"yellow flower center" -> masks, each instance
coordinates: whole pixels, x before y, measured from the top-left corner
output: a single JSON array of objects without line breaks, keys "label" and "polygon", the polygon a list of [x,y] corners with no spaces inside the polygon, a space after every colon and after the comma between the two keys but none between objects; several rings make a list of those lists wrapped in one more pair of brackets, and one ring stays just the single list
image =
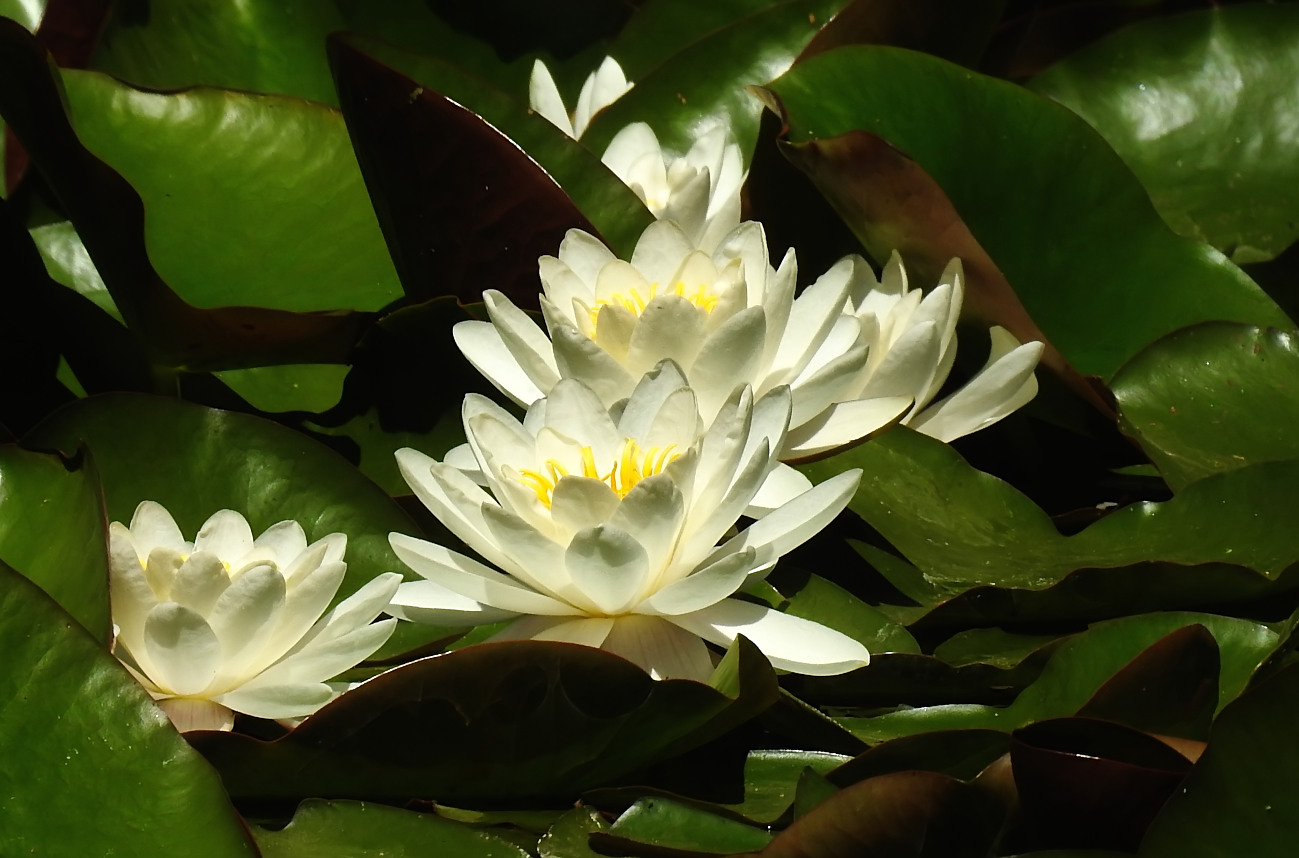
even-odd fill
[{"label": "yellow flower center", "polygon": [[597,325],[600,309],[605,306],[622,306],[636,316],[640,316],[652,300],[659,295],[674,295],[684,298],[705,312],[711,313],[717,305],[719,299],[706,284],[700,284],[691,292],[683,281],[678,281],[673,288],[663,292],[659,292],[659,284],[655,283],[651,285],[648,296],[642,295],[639,290],[633,289],[598,300],[590,309],[591,326]]},{"label": "yellow flower center", "polygon": [[[645,478],[662,472],[666,466],[679,457],[675,443],[664,448],[654,447],[644,451],[635,440],[627,440],[607,473],[602,474],[596,464],[592,447],[581,447],[582,465],[581,476],[598,480],[609,486],[620,498],[626,496],[636,484]],[[557,459],[546,460],[542,470],[522,470],[519,478],[534,491],[541,502],[549,509],[552,504],[554,491],[561,478],[571,474]]]}]

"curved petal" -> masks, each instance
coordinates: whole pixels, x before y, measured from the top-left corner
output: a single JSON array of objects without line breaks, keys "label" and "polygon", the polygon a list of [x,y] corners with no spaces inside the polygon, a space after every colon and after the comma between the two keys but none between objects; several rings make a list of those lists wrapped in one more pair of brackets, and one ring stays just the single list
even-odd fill
[{"label": "curved petal", "polygon": [[655,679],[689,679],[706,683],[714,668],[707,648],[700,638],[665,620],[656,617],[629,615],[617,618],[602,645],[603,649],[628,660],[644,669]]},{"label": "curved petal", "polygon": [[312,714],[335,696],[335,691],[323,682],[297,685],[263,684],[241,687],[216,698],[224,705],[236,711],[255,717],[271,719],[293,718]]},{"label": "curved petal", "polygon": [[253,537],[249,525],[244,516],[232,510],[220,510],[207,519],[196,536],[193,551],[208,551],[215,554],[233,567],[253,548]]},{"label": "curved petal", "polygon": [[756,552],[749,547],[739,552],[725,556],[679,580],[669,584],[643,601],[637,609],[639,613],[663,615],[678,615],[700,610],[733,595],[744,582],[755,565]]},{"label": "curved petal", "polygon": [[386,612],[396,618],[425,624],[457,628],[499,622],[518,615],[512,612],[503,611],[484,605],[429,580],[403,582],[397,589]]},{"label": "curved petal", "polygon": [[787,502],[810,489],[812,485],[809,479],[799,471],[782,462],[777,464],[767,477],[743,514],[751,518],[760,518]]},{"label": "curved petal", "polygon": [[836,402],[812,419],[791,429],[780,452],[780,458],[789,461],[812,456],[857,442],[901,416],[913,403],[911,396],[896,396]]},{"label": "curved petal", "polygon": [[599,239],[580,229],[570,229],[566,233],[558,251],[558,259],[564,263],[585,283],[594,284],[601,269],[617,258]]},{"label": "curved petal", "polygon": [[491,637],[488,641],[515,640],[533,640],[565,642],[600,648],[614,625],[614,619],[606,617],[553,617],[523,616]]},{"label": "curved petal", "polygon": [[565,552],[565,560],[569,576],[577,589],[594,604],[601,613],[612,615],[624,613],[641,599],[650,573],[648,555],[644,547],[625,531],[609,525],[598,525],[576,533]]},{"label": "curved petal", "polygon": [[231,585],[231,580],[220,558],[210,552],[195,552],[181,563],[171,584],[169,598],[174,601],[204,616],[208,615],[219,598]]},{"label": "curved petal", "polygon": [[498,389],[517,404],[526,406],[544,396],[544,392],[536,385],[507,348],[500,332],[490,322],[476,321],[463,321],[454,325],[452,333],[456,345],[473,366]]},{"label": "curved petal", "polygon": [[1033,399],[1038,388],[1034,372],[1044,346],[1036,341],[1020,345],[1012,335],[1000,328],[992,328],[990,333],[993,343],[988,362],[980,372],[961,388],[923,411],[908,423],[913,429],[947,442],[979,430],[993,424]]},{"label": "curved petal", "polygon": [[697,612],[671,617],[670,621],[687,631],[719,645],[728,646],[741,634],[755,644],[776,668],[808,675],[837,675],[867,665],[870,659],[869,653],[864,645],[848,636],[815,622],[779,612],[764,606],[732,599],[728,599]]},{"label": "curved petal", "polygon": [[561,375],[566,378],[580,378],[597,394],[606,408],[628,395],[634,388],[637,380],[607,352],[575,328],[567,325],[560,325],[551,330],[557,366]]},{"label": "curved petal", "polygon": [[571,138],[576,138],[574,127],[554,79],[545,63],[535,59],[529,82],[529,106]]},{"label": "curved petal", "polygon": [[750,307],[737,313],[710,335],[687,371],[691,384],[697,395],[701,414],[710,420],[738,386],[752,383],[762,359],[767,329],[765,313],[760,307]]},{"label": "curved petal", "polygon": [[254,549],[264,549],[273,557],[277,568],[284,569],[307,548],[307,539],[300,524],[292,519],[275,523],[254,539]]},{"label": "curved petal", "polygon": [[397,624],[397,619],[387,619],[361,626],[339,635],[318,635],[307,644],[291,653],[243,686],[241,690],[250,692],[258,688],[283,684],[307,684],[321,682],[355,666],[369,656],[387,641]]},{"label": "curved petal", "polygon": [[181,733],[198,730],[208,730],[229,731],[233,729],[234,712],[228,707],[208,699],[172,697],[158,700],[157,704],[168,717],[177,731]]},{"label": "curved petal", "polygon": [[861,473],[860,469],[851,469],[828,479],[754,523],[708,556],[710,561],[752,546],[757,552],[757,564],[764,565],[774,561],[821,530],[835,518],[853,496],[860,481]]},{"label": "curved petal", "polygon": [[181,553],[188,553],[191,549],[170,513],[161,504],[147,500],[141,502],[135,510],[129,528],[130,536],[139,558],[143,561],[156,547],[165,547]]},{"label": "curved petal", "polygon": [[235,580],[216,602],[208,617],[208,623],[221,643],[222,664],[218,674],[221,682],[241,681],[281,656],[284,651],[268,652],[264,648],[276,628],[286,597],[285,581],[280,572],[269,566],[256,566]]},{"label": "curved petal", "polygon": [[578,612],[574,608],[525,586],[509,576],[443,547],[397,533],[391,533],[389,539],[395,553],[411,569],[422,576],[477,602],[502,610],[521,614],[570,615]]},{"label": "curved petal", "polygon": [[518,365],[537,388],[544,391],[549,389],[559,379],[549,339],[532,319],[514,304],[500,291],[488,289],[482,295],[491,322],[499,333],[503,344]]},{"label": "curved petal", "polygon": [[143,653],[136,654],[141,666],[160,689],[177,696],[195,696],[208,688],[220,665],[221,657],[221,643],[204,618],[195,612],[174,602],[164,602],[153,609],[144,623]]}]

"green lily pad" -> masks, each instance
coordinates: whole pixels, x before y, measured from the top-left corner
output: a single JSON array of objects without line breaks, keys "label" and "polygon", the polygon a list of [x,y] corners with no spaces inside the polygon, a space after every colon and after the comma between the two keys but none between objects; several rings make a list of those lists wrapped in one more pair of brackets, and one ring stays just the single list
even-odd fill
[{"label": "green lily pad", "polygon": [[199,85],[296,96],[332,104],[334,93],[324,53],[324,36],[343,26],[343,19],[334,4],[303,0],[256,0],[234,4],[213,0],[151,0],[146,6],[119,4],[100,38],[92,66],[137,86],[158,89],[176,89]]},{"label": "green lily pad", "polygon": [[527,858],[527,851],[478,828],[447,820],[433,814],[414,812],[374,803],[309,799],[300,805],[290,823],[281,830],[252,829],[264,858],[415,858],[432,854],[463,856],[467,858]]},{"label": "green lily pad", "polygon": [[1197,858],[1220,855],[1286,855],[1293,846],[1295,830],[1299,830],[1299,790],[1292,775],[1299,763],[1299,745],[1293,739],[1293,718],[1299,703],[1299,669],[1292,665],[1248,692],[1222,712],[1215,723],[1206,749],[1182,786],[1152,823],[1139,852],[1142,858]]},{"label": "green lily pad", "polygon": [[1045,590],[1076,569],[1125,566],[1159,560],[1182,564],[1227,563],[1246,566],[1273,578],[1299,559],[1299,531],[1289,527],[1284,513],[1291,488],[1299,478],[1299,462],[1275,462],[1216,475],[1189,486],[1169,501],[1132,504],[1111,514],[1071,537],[1060,535],[1045,512],[1009,484],[971,467],[949,446],[903,427],[897,427],[840,455],[802,467],[815,483],[851,467],[863,468],[863,479],[849,506],[921,570],[929,583],[953,596],[978,584]]},{"label": "green lily pad", "polygon": [[33,584],[0,564],[0,646],[6,655],[0,673],[0,732],[5,738],[5,753],[0,756],[0,790],[5,796],[4,825],[0,832],[0,852],[15,854],[100,855],[192,855],[198,858],[227,858],[257,855],[215,772],[181,738],[139,684],[84,629]]},{"label": "green lily pad", "polygon": [[1067,106],[1098,130],[1139,177],[1166,223],[1180,234],[1205,240],[1240,263],[1271,259],[1299,237],[1299,150],[1292,130],[1299,111],[1299,9],[1287,5],[1245,4],[1156,18],[1130,26],[1068,57],[1032,80],[1029,87]]},{"label": "green lily pad", "polygon": [[748,160],[756,139],[762,105],[745,90],[746,85],[763,84],[788,67],[825,22],[845,4],[845,0],[792,0],[765,7],[711,32],[700,32],[700,38],[658,64],[653,70],[634,80],[634,88],[594,117],[581,142],[595,152],[603,152],[614,135],[626,125],[640,120],[650,123],[664,149],[685,153],[700,133],[717,126],[728,128]]},{"label": "green lily pad", "polygon": [[1202,477],[1256,463],[1299,458],[1299,441],[1289,429],[1299,420],[1299,350],[1294,332],[1227,324],[1207,324],[1172,333],[1141,352],[1115,375],[1112,385],[1120,405],[1123,431],[1137,439],[1175,491]]},{"label": "green lily pad", "polygon": [[344,379],[348,371],[346,366],[322,364],[286,365],[215,372],[216,376],[249,403],[261,411],[274,413],[294,411],[323,412],[337,404],[342,394]]},{"label": "green lily pad", "polygon": [[695,858],[702,856],[729,855],[745,850],[760,849],[772,840],[769,832],[726,817],[718,816],[698,807],[676,802],[668,798],[654,797],[639,800],[624,812],[609,829],[591,834],[591,846],[606,854],[634,853],[646,845],[654,846],[656,853]]},{"label": "green lily pad", "polygon": [[786,613],[813,621],[841,632],[859,641],[873,653],[892,652],[919,653],[921,648],[903,626],[891,620],[876,608],[859,599],[838,585],[817,575],[813,575],[790,597]]},{"label": "green lily pad", "polygon": [[112,635],[108,595],[108,563],[105,524],[98,476],[90,456],[82,455],[69,462],[56,456],[30,452],[12,445],[0,446],[0,560],[39,586],[97,640],[106,645]]},{"label": "green lily pad", "polygon": [[892,47],[845,47],[800,63],[768,87],[781,101],[793,143],[829,138],[857,129],[877,134],[907,153],[940,185],[973,235],[1008,278],[1031,317],[1074,366],[1083,373],[1110,376],[1129,357],[1158,336],[1200,320],[1222,320],[1288,326],[1286,316],[1246,275],[1210,247],[1173,235],[1155,212],[1138,181],[1098,134],[1068,110],[1009,83],[984,77],[932,57]]},{"label": "green lily pad", "polygon": [[146,239],[151,260],[161,276],[188,302],[202,307],[243,304],[299,311],[344,308],[375,311],[401,295],[340,114],[324,106],[292,98],[204,88],[169,94],[142,92],[97,73],[65,71],[63,77],[73,123],[85,147],[120,173],[140,194],[146,207]]},{"label": "green lily pad", "polygon": [[231,793],[242,798],[295,798],[321,794],[402,802],[418,796],[455,804],[546,799],[564,800],[715,738],[770,706],[779,691],[769,664],[747,640],[736,644],[720,666],[721,689],[688,680],[653,680],[637,666],[595,648],[549,642],[515,641],[482,644],[411,662],[364,683],[325,706],[287,735],[270,743],[228,733],[193,734],[193,743],[220,770]]},{"label": "green lily pad", "polygon": [[1218,680],[1217,710],[1238,696],[1254,671],[1278,644],[1279,636],[1265,626],[1245,620],[1206,614],[1170,612],[1135,616],[1099,623],[1059,646],[1036,681],[1030,685],[1006,708],[964,703],[904,709],[874,717],[838,719],[864,741],[873,742],[930,731],[978,728],[1009,731],[1041,719],[1074,715],[1112,677],[1147,648],[1171,632],[1196,623],[1212,632],[1221,654],[1222,670]]}]

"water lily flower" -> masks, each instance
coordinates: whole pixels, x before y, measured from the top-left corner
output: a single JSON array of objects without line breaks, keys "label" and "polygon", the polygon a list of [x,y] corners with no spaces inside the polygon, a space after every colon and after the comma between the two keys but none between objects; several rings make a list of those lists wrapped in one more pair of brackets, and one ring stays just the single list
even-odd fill
[{"label": "water lily flower", "polygon": [[695,246],[711,253],[724,237],[739,225],[741,207],[740,194],[745,175],[741,151],[724,127],[716,127],[698,137],[685,155],[673,158],[663,151],[655,134],[648,124],[640,122],[628,125],[613,137],[601,160],[637,194],[656,218],[676,222]]},{"label": "water lily flower", "polygon": [[402,583],[388,612],[407,620],[462,627],[512,619],[496,638],[566,641],[600,647],[629,659],[657,677],[707,678],[713,666],[704,641],[726,646],[742,633],[761,649],[777,668],[809,674],[836,674],[867,664],[870,655],[862,644],[825,626],[734,597],[740,588],[765,576],[779,557],[820,530],[845,506],[859,482],[860,471],[845,472],[810,489],[733,536],[733,526],[775,464],[791,412],[788,388],[779,387],[756,401],[748,387],[737,389],[706,424],[680,369],[666,360],[644,376],[626,401],[609,410],[595,390],[573,377],[556,382],[549,397],[533,404],[522,423],[485,397],[469,394],[463,406],[464,429],[488,488],[484,490],[459,469],[407,448],[396,453],[401,472],[422,503],[492,567],[440,546],[395,532],[389,539],[398,557],[426,580]]},{"label": "water lily flower", "polygon": [[[1033,398],[1037,388],[1033,372],[1042,349],[1041,343],[1018,344],[1006,331],[993,329],[990,362],[971,382],[942,401],[930,404],[948,377],[956,351],[955,328],[963,296],[960,262],[954,260],[930,295],[908,288],[901,260],[894,255],[880,282],[861,257],[847,256],[795,297],[796,262],[792,249],[773,270],[762,225],[748,221],[726,236],[712,255],[699,250],[675,223],[660,220],[646,228],[629,261],[620,260],[598,240],[579,230],[569,231],[556,256],[539,260],[545,333],[499,291],[483,293],[490,322],[464,321],[454,328],[455,341],[473,365],[513,401],[525,406],[546,395],[562,377],[580,377],[609,407],[629,394],[642,374],[660,360],[671,357],[685,372],[705,419],[710,419],[739,383],[748,383],[758,397],[779,386],[789,386],[794,400],[790,428],[778,455],[793,461],[850,444],[896,419],[945,442],[991,424]],[[801,488],[795,471],[781,471],[781,478],[794,490]],[[789,495],[788,491],[762,498],[769,505]]]},{"label": "water lily flower", "polygon": [[547,66],[540,60],[534,61],[529,88],[529,106],[573,139],[580,139],[595,114],[615,101],[632,88],[619,64],[611,57],[605,57],[598,69],[587,77],[581,89],[574,111],[570,114]]},{"label": "water lily flower", "polygon": [[275,720],[307,716],[339,693],[325,682],[370,655],[390,637],[396,621],[371,622],[386,608],[402,577],[396,573],[383,573],[322,616],[344,578],[346,535],[334,532],[308,545],[302,527],[295,521],[281,521],[254,538],[245,517],[231,510],[219,510],[204,523],[193,542],[187,542],[171,515],[157,502],[145,501],[138,505],[128,528],[117,521],[110,525],[110,590],[117,656],[157,701],[179,729],[231,729],[234,711]]}]

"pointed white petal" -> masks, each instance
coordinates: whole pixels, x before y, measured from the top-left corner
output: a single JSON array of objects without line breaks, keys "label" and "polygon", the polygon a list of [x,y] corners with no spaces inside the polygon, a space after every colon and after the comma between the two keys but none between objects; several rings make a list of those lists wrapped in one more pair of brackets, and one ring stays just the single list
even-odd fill
[{"label": "pointed white petal", "polygon": [[141,667],[149,671],[149,676],[160,688],[173,695],[184,696],[197,695],[207,688],[215,676],[221,661],[221,645],[216,635],[201,615],[173,602],[164,602],[153,609],[145,621],[143,639],[145,660],[140,659]]},{"label": "pointed white petal", "polygon": [[912,404],[912,399],[908,396],[861,399],[835,403],[811,420],[790,430],[780,457],[786,460],[795,460],[821,453],[856,442],[902,415]]},{"label": "pointed white petal", "polygon": [[706,646],[700,638],[658,617],[630,615],[617,618],[601,647],[638,665],[656,679],[687,679],[706,682],[714,668]]},{"label": "pointed white petal", "polygon": [[951,395],[927,408],[908,423],[912,428],[943,441],[948,442],[991,425],[1033,399],[1038,390],[1034,371],[1044,347],[1037,341],[1019,345],[1012,335],[997,327],[989,332],[993,339],[993,350],[985,367],[969,382]]},{"label": "pointed white petal", "polygon": [[853,496],[860,481],[861,473],[860,469],[851,469],[828,479],[754,523],[708,556],[710,561],[747,547],[756,548],[758,564],[773,562],[821,530],[833,520]]},{"label": "pointed white petal", "polygon": [[532,380],[509,351],[499,331],[490,322],[474,321],[464,321],[456,324],[453,329],[453,337],[459,349],[475,368],[495,386],[517,404],[526,406],[545,395]]},{"label": "pointed white petal", "polygon": [[565,615],[576,613],[574,608],[525,586],[509,576],[440,546],[393,532],[390,536],[390,542],[397,556],[415,572],[472,600],[501,610],[524,614]]},{"label": "pointed white petal", "polygon": [[395,617],[424,624],[443,626],[454,628],[493,623],[517,616],[514,612],[503,611],[484,605],[429,580],[407,581],[400,584],[386,612]]},{"label": "pointed white petal", "polygon": [[225,706],[251,716],[270,719],[301,717],[313,713],[335,696],[334,690],[322,683],[305,683],[300,685],[276,685],[262,684],[241,687],[216,698]]},{"label": "pointed white petal", "polygon": [[551,74],[543,61],[535,60],[531,74],[529,89],[529,106],[570,137],[577,138],[572,122]]},{"label": "pointed white petal", "polygon": [[861,643],[823,625],[776,611],[767,607],[734,599],[728,599],[694,613],[670,617],[671,621],[687,631],[719,645],[728,646],[741,634],[755,644],[776,668],[809,675],[837,675],[869,664],[869,652]]},{"label": "pointed white petal", "polygon": [[778,464],[769,474],[743,514],[751,518],[760,518],[813,487],[810,480],[800,472],[782,462]]},{"label": "pointed white petal", "polygon": [[218,674],[222,681],[239,681],[278,658],[284,651],[266,653],[264,647],[278,624],[286,594],[285,581],[280,572],[268,566],[258,566],[248,571],[232,583],[216,602],[206,620],[221,643],[222,664]]},{"label": "pointed white petal", "polygon": [[185,540],[179,528],[170,514],[161,504],[145,500],[138,505],[131,520],[129,532],[139,557],[144,560],[155,547],[166,547],[181,553],[188,553],[190,546]]},{"label": "pointed white petal", "polygon": [[569,576],[575,587],[591,600],[601,613],[615,615],[625,612],[642,598],[650,572],[647,551],[627,532],[609,525],[600,525],[576,533],[564,554]]},{"label": "pointed white petal", "polygon": [[221,561],[217,556],[208,552],[194,552],[182,563],[176,573],[170,588],[170,599],[206,617],[218,599],[232,583]]},{"label": "pointed white petal", "polygon": [[734,554],[727,555],[679,580],[669,584],[642,602],[637,611],[642,613],[664,615],[677,615],[697,611],[733,595],[745,581],[749,573],[754,569],[756,553],[751,547]]},{"label": "pointed white petal", "polygon": [[232,510],[220,510],[209,518],[200,529],[194,542],[194,551],[210,551],[232,566],[252,550],[253,538],[247,520],[240,514]]}]

